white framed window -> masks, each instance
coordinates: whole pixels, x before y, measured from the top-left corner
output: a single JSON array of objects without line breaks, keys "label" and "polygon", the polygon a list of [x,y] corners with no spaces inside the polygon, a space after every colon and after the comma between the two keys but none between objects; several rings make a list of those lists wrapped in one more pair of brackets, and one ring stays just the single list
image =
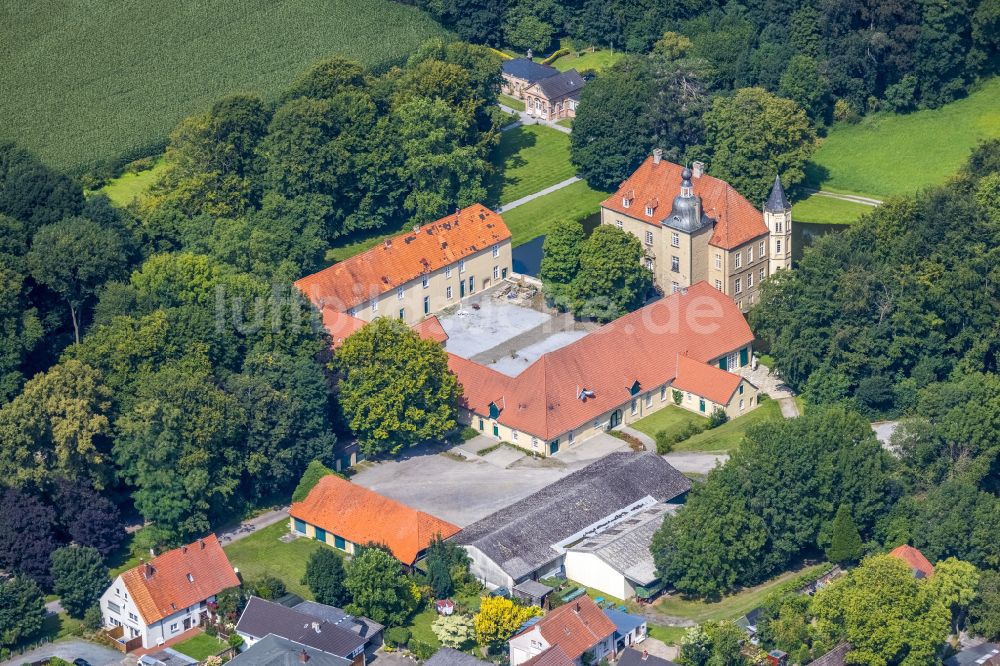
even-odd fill
[{"label": "white framed window", "polygon": [[465,260],[463,259],[459,261],[459,272],[460,274],[465,272]]},{"label": "white framed window", "polygon": [[744,393],[744,385],[742,384],[739,385],[738,391],[739,395],[743,395]]},{"label": "white framed window", "polygon": [[758,247],[758,255],[761,259],[765,256],[766,252],[766,241],[760,241]]},{"label": "white framed window", "polygon": [[766,277],[766,269],[762,267],[759,271],[759,279],[762,280]]},{"label": "white framed window", "polygon": [[734,257],[735,263],[735,268],[739,269],[740,267],[741,269],[742,261],[742,253],[738,252],[737,252]]},{"label": "white framed window", "polygon": [[783,233],[783,223],[780,219],[775,222],[775,232],[778,233]]},{"label": "white framed window", "polygon": [[499,267],[494,265],[493,270],[493,279],[495,280],[499,279],[500,273]]},{"label": "white framed window", "polygon": [[622,205],[625,209],[630,207],[630,201],[627,197],[623,197],[622,201]]},{"label": "white framed window", "polygon": [[647,257],[645,260],[645,265],[647,269],[651,271],[654,270],[654,259]]},{"label": "white framed window", "polygon": [[372,312],[377,312],[378,310],[378,301],[373,299],[370,308]]},{"label": "white framed window", "polygon": [[646,406],[647,408],[652,406],[653,400],[653,396],[652,392],[646,394],[646,400],[645,398]]},{"label": "white framed window", "polygon": [[747,260],[748,264],[752,263],[754,259],[753,252],[753,248],[751,245],[747,250]]},{"label": "white framed window", "polygon": [[131,621],[138,622],[138,617],[136,614],[129,612],[129,618]]},{"label": "white framed window", "polygon": [[175,634],[178,630],[178,623],[172,623],[170,626],[170,631]]},{"label": "white framed window", "polygon": [[775,253],[777,254],[781,254],[782,250],[782,244],[780,239],[776,239],[775,242]]},{"label": "white framed window", "polygon": [[645,210],[646,217],[647,216],[652,217],[653,213],[653,209],[651,206],[647,206]]},{"label": "white framed window", "polygon": [[425,277],[422,278],[422,287],[425,289],[429,287],[429,278],[425,276]]},{"label": "white framed window", "polygon": [[660,398],[661,402],[666,400],[667,393],[667,389],[666,385],[665,385],[661,387],[660,392]]},{"label": "white framed window", "polygon": [[652,231],[646,231],[645,234],[645,241],[647,245],[651,245],[653,244],[654,236]]},{"label": "white framed window", "polygon": [[446,278],[450,278],[452,274],[452,270],[453,270],[451,266],[450,266],[446,268],[445,273]]},{"label": "white framed window", "polygon": [[721,280],[717,279],[715,281],[715,286],[718,291],[722,291],[723,289],[723,285]]},{"label": "white framed window", "polygon": [[622,229],[623,227],[623,223],[621,220],[617,220],[615,221],[615,225],[618,229]]},{"label": "white framed window", "polygon": [[515,429],[513,432],[512,430],[512,440],[516,442],[517,440],[518,442],[518,433]]},{"label": "white framed window", "polygon": [[679,272],[679,256],[671,256],[671,270],[674,272]]},{"label": "white framed window", "polygon": [[109,600],[107,603],[107,608],[114,613],[120,614],[122,608],[117,604]]},{"label": "white framed window", "polygon": [[739,410],[742,411],[744,410],[744,399],[741,398],[739,401]]},{"label": "white framed window", "polygon": [[752,271],[747,274],[747,287],[748,289],[753,287],[754,281],[754,276]]},{"label": "white framed window", "polygon": [[714,260],[715,268],[717,269],[721,269],[722,267],[722,257],[721,253],[716,253],[715,256]]},{"label": "white framed window", "polygon": [[680,240],[678,232],[672,232],[671,237],[671,245],[674,247],[680,247]]},{"label": "white framed window", "polygon": [[401,287],[397,288],[397,299],[401,301],[404,297],[405,291],[404,287]]},{"label": "white framed window", "polygon": [[632,415],[636,415],[638,410],[638,400],[634,398],[631,402],[631,413]]},{"label": "white framed window", "polygon": [[736,278],[735,280],[735,284],[734,293],[738,294],[742,293],[742,283],[740,278]]},{"label": "white framed window", "polygon": [[680,291],[680,285],[678,282],[674,281],[671,284],[671,293],[675,293],[679,291]]},{"label": "white framed window", "polygon": [[499,257],[500,252],[500,248],[499,244],[495,244],[492,248],[492,255],[495,259],[495,257]]},{"label": "white framed window", "polygon": [[446,298],[451,299],[453,295],[453,288],[452,286],[448,286],[447,288],[446,286]]}]

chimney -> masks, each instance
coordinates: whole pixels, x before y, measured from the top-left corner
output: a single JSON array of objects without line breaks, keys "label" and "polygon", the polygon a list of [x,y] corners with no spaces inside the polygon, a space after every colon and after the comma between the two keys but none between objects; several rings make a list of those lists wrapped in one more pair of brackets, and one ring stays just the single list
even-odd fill
[{"label": "chimney", "polygon": [[185,554],[187,551],[187,545],[185,545],[181,547],[182,554]]},{"label": "chimney", "polygon": [[527,55],[526,56],[529,60],[533,58],[533,53],[532,49],[528,49],[527,51]]},{"label": "chimney", "polygon": [[582,610],[581,604],[578,601],[575,606],[575,612],[579,614]]},{"label": "chimney", "polygon": [[649,655],[647,650],[642,651],[642,655],[641,659],[644,661],[646,661],[647,660]]},{"label": "chimney", "polygon": [[662,154],[663,152],[661,148],[655,148],[653,151],[653,164],[658,166],[662,160]]},{"label": "chimney", "polygon": [[152,546],[149,549],[150,557],[153,558],[155,557],[155,552]]},{"label": "chimney", "polygon": [[205,547],[205,543],[204,539],[200,539],[198,540],[199,544],[201,550],[202,548],[202,551]]},{"label": "chimney", "polygon": [[310,660],[310,656],[304,649],[298,653],[298,659],[300,663],[306,663]]},{"label": "chimney", "polygon": [[704,171],[704,163],[700,161],[693,161],[692,166],[693,178],[699,178],[703,175]]},{"label": "chimney", "polygon": [[145,576],[147,579],[153,576],[154,570],[152,564],[148,562],[144,564],[145,572]]},{"label": "chimney", "polygon": [[420,228],[420,226],[419,224],[415,224],[412,229],[414,233],[418,232]]}]

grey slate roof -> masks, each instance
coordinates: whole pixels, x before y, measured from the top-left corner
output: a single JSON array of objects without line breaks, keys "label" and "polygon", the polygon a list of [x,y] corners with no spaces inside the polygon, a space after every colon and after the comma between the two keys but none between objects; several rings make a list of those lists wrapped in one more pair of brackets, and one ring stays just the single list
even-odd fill
[{"label": "grey slate roof", "polygon": [[385,628],[367,617],[355,617],[336,607],[311,601],[302,601],[291,608],[297,611],[307,614],[315,618],[329,622],[337,626],[353,632],[364,638],[370,638]]},{"label": "grey slate roof", "polygon": [[621,652],[617,666],[678,666],[673,662],[630,647],[628,647]]},{"label": "grey slate roof", "polygon": [[660,528],[667,513],[675,513],[680,505],[656,504],[615,525],[611,528],[571,546],[567,550],[592,553],[628,579],[640,585],[650,585],[658,579],[650,547],[654,533]]},{"label": "grey slate roof", "polygon": [[504,61],[502,65],[502,72],[507,75],[526,80],[529,85],[538,81],[559,74],[558,70],[550,66],[537,63],[527,58],[518,58]]},{"label": "grey slate roof", "polygon": [[1000,658],[1000,644],[996,643],[984,643],[977,646],[968,648],[954,655],[944,662],[945,666],[972,666],[978,664],[983,664],[988,661],[991,657],[996,657]]},{"label": "grey slate roof", "polygon": [[233,666],[302,666],[299,656],[304,650],[309,657],[308,666],[349,666],[352,661],[272,634],[266,636],[254,645],[238,655],[228,663]]},{"label": "grey slate roof", "polygon": [[425,662],[425,666],[491,666],[489,663],[478,659],[470,655],[451,648],[441,648]]},{"label": "grey slate roof", "polygon": [[776,175],[774,183],[768,199],[765,205],[765,210],[769,212],[786,212],[792,208],[785,194],[780,180],[780,176]]},{"label": "grey slate roof", "polygon": [[584,86],[584,79],[574,68],[566,71],[540,80],[536,84],[544,96],[550,100],[569,95],[583,88]]},{"label": "grey slate roof", "polygon": [[348,657],[358,649],[364,646],[367,641],[354,632],[297,610],[252,596],[236,624],[236,632],[256,638],[261,638],[270,634],[296,642],[337,656]]},{"label": "grey slate roof", "polygon": [[844,666],[846,654],[853,648],[850,643],[841,643],[835,647],[830,651],[811,662],[811,666]]},{"label": "grey slate roof", "polygon": [[516,581],[558,558],[559,553],[551,546],[648,496],[659,502],[669,501],[690,490],[692,482],[654,452],[616,451],[572,473],[535,493],[468,526],[451,538],[456,543],[475,547],[499,566]]}]

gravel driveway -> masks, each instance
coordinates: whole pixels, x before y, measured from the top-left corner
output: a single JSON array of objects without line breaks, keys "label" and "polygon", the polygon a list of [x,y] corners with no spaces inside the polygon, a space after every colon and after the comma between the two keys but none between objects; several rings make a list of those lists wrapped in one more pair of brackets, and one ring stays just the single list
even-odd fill
[{"label": "gravel driveway", "polygon": [[70,662],[77,658],[83,658],[93,666],[119,666],[123,658],[122,654],[112,649],[79,639],[73,639],[51,643],[3,662],[0,666],[15,666],[52,657],[57,657]]}]

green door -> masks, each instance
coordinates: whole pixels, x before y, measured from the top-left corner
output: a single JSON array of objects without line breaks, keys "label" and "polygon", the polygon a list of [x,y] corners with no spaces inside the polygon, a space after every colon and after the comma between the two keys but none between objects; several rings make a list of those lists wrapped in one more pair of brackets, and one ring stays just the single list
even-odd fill
[{"label": "green door", "polygon": [[557,453],[559,449],[559,440],[557,439],[549,443],[549,454],[551,455]]},{"label": "green door", "polygon": [[494,423],[493,426],[493,434],[495,437],[499,437],[499,432],[498,425]]},{"label": "green door", "polygon": [[719,360],[719,368],[725,371],[728,370],[727,358],[725,357],[724,357]]},{"label": "green door", "polygon": [[699,402],[699,409],[703,414],[706,410],[706,405],[704,399],[700,399]]},{"label": "green door", "polygon": [[741,367],[748,365],[748,349],[744,348],[740,350],[740,363]]},{"label": "green door", "polygon": [[460,298],[464,298],[465,294],[465,284],[464,280],[460,280]]}]

